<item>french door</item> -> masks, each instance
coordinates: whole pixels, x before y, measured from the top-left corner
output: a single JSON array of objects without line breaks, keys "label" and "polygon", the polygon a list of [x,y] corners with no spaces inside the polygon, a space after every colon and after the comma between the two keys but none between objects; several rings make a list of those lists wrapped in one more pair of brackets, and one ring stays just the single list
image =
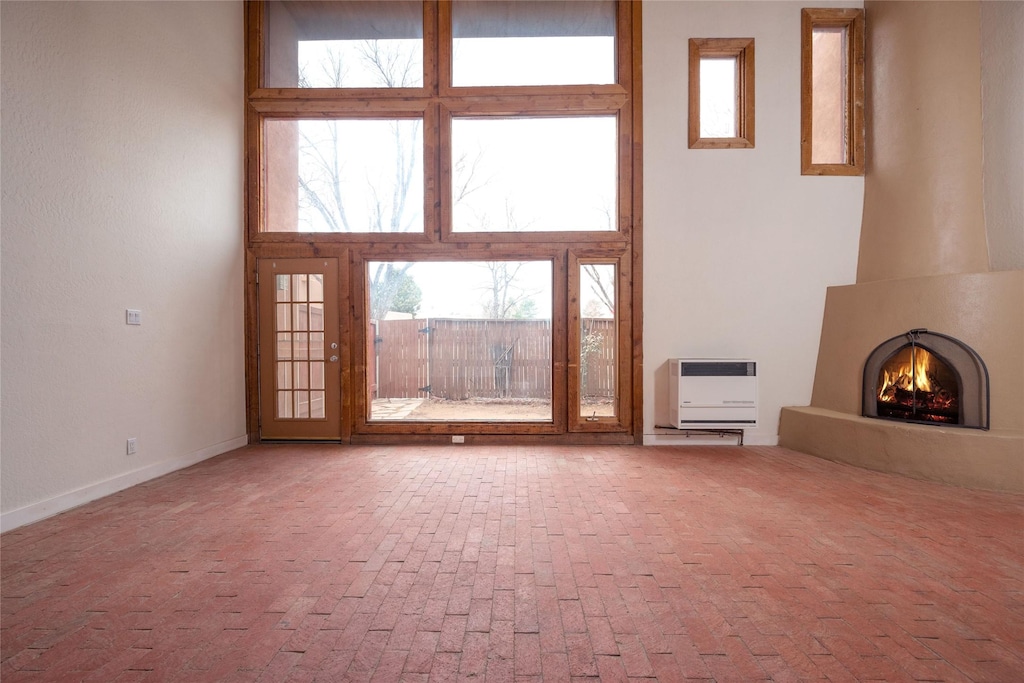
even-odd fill
[{"label": "french door", "polygon": [[341,438],[341,347],[338,293],[338,260],[334,258],[306,258],[302,259],[261,259],[258,263],[260,436],[264,440],[285,439],[333,440]]}]

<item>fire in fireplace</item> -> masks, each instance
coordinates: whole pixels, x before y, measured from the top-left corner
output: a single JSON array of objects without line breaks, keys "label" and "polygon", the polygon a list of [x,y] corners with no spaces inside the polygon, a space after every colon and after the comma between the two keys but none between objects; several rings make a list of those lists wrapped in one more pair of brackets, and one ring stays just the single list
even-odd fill
[{"label": "fire in fireplace", "polygon": [[915,329],[884,342],[873,351],[865,364],[864,377],[863,412],[864,416],[923,423],[988,429],[989,423],[987,370],[979,355],[964,343],[951,337],[921,329]]},{"label": "fire in fireplace", "polygon": [[885,417],[951,424],[957,424],[959,420],[959,383],[954,373],[943,361],[923,347],[911,345],[904,348],[889,359],[882,367],[877,396],[879,417]]}]

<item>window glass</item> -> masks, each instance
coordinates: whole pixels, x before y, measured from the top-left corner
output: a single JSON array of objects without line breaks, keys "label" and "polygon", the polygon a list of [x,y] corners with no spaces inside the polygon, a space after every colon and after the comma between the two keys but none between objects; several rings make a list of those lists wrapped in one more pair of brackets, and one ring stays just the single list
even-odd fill
[{"label": "window glass", "polygon": [[847,97],[846,38],[848,30],[844,27],[813,28],[812,36],[813,50],[812,58],[813,72],[812,101],[813,112],[812,143],[812,164],[840,164],[846,162]]},{"label": "window glass", "polygon": [[611,231],[616,229],[616,117],[599,117],[482,119],[456,118],[452,123],[452,178],[453,232],[474,232]]},{"label": "window glass", "polygon": [[266,30],[265,87],[282,88],[370,88],[423,87],[423,16],[421,3],[402,0],[376,2],[355,0],[343,2],[266,2]]},{"label": "window glass", "polygon": [[617,369],[616,266],[610,263],[580,263],[580,289],[579,295],[580,307],[580,393],[580,416],[593,420],[602,417],[614,417],[616,413],[617,397]]},{"label": "window glass", "polygon": [[452,58],[453,86],[496,86],[606,84],[615,83],[615,8],[612,0],[581,0],[572,2],[543,0],[521,1],[507,0],[455,1],[452,8],[453,54]]},{"label": "window glass", "polygon": [[738,87],[737,68],[738,60],[734,57],[703,57],[700,61],[700,138],[737,138],[737,117]]},{"label": "window glass", "polygon": [[461,262],[369,262],[367,268],[369,315],[367,374],[370,420],[439,421],[551,421],[552,363],[552,263],[548,261],[494,261]]},{"label": "window glass", "polygon": [[265,122],[267,232],[399,233],[423,231],[423,148],[421,119],[318,119],[314,120],[269,120]]},{"label": "window glass", "polygon": [[325,419],[324,367],[325,361],[324,332],[309,332],[309,330],[324,330],[323,273],[309,273],[305,274],[279,274],[275,277],[276,307],[274,334],[276,339],[274,365],[275,365],[276,419]]}]

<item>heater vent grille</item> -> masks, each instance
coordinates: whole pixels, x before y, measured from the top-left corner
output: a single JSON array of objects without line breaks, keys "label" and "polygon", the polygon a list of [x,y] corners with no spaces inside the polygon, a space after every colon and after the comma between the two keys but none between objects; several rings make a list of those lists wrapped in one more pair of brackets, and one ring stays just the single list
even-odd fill
[{"label": "heater vent grille", "polygon": [[745,361],[680,361],[680,376],[687,377],[699,377],[756,376],[756,363]]}]

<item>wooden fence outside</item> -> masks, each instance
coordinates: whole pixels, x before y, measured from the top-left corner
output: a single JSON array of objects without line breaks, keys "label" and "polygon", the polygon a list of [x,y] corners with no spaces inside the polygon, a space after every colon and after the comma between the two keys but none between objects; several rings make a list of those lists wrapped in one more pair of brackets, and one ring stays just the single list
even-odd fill
[{"label": "wooden fence outside", "polygon": [[[552,338],[551,322],[544,320],[519,320],[431,318],[427,319],[375,321],[371,326],[369,367],[377,398],[409,398],[430,396],[452,400],[475,398],[500,399],[550,399],[552,390],[551,352]],[[603,398],[615,395],[615,328],[613,319],[583,319],[585,366],[583,393],[585,398]]]}]

